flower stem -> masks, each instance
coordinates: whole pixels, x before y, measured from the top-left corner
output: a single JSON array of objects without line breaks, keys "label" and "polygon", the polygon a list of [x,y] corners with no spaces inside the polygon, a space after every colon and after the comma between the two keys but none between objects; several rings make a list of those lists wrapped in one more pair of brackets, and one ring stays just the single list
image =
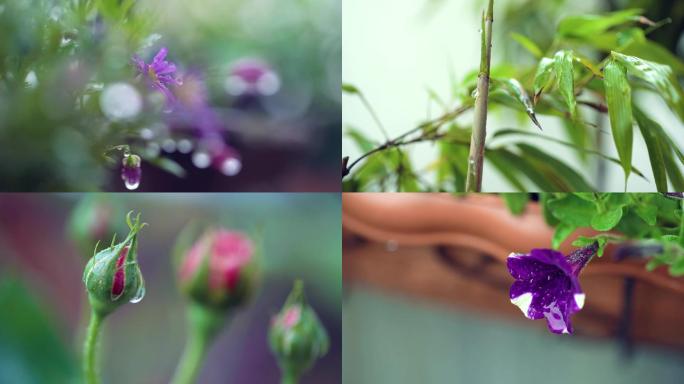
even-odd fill
[{"label": "flower stem", "polygon": [[93,310],[90,319],[88,326],[84,344],[83,367],[83,371],[85,382],[87,384],[97,384],[100,382],[96,367],[97,360],[96,356],[97,342],[102,321],[104,317]]},{"label": "flower stem", "polygon": [[284,369],[282,375],[281,384],[298,384],[299,380],[299,377],[296,372],[292,369]]},{"label": "flower stem", "polygon": [[477,92],[475,103],[473,126],[468,163],[468,168],[466,182],[466,191],[471,192],[481,192],[482,174],[484,157],[488,100],[488,95],[490,75],[491,49],[493,14],[493,0],[489,0],[487,11],[482,16],[481,45],[481,55],[480,70],[478,75]]},{"label": "flower stem", "polygon": [[190,384],[195,383],[210,344],[212,339],[221,328],[224,322],[225,317],[223,313],[213,311],[196,304],[190,304],[187,314],[188,322],[188,337],[184,351],[180,360],[173,378],[170,384]]}]

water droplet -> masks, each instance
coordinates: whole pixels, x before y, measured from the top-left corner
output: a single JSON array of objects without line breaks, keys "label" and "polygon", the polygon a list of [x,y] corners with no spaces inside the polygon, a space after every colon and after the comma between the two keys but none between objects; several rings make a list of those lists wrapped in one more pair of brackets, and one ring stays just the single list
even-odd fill
[{"label": "water droplet", "polygon": [[187,139],[180,139],[177,144],[177,148],[180,153],[186,154],[191,152],[193,148],[193,145],[191,141]]},{"label": "water droplet", "polygon": [[229,157],[222,162],[221,167],[221,172],[228,176],[234,176],[238,174],[241,170],[242,164],[240,160],[234,157]]},{"label": "water droplet", "polygon": [[138,289],[135,296],[131,299],[130,298],[130,303],[137,303],[141,301],[144,297],[146,292],[144,284],[141,284]]},{"label": "water droplet", "polygon": [[176,151],[176,142],[172,139],[168,139],[164,140],[161,147],[164,151],[168,153],[172,153]]},{"label": "water droplet", "polygon": [[137,90],[127,83],[115,83],[106,87],[100,96],[100,105],[103,112],[110,120],[116,121],[132,119],[140,113],[142,106],[142,100]]},{"label": "water droplet", "polygon": [[129,190],[134,190],[138,188],[140,184],[140,182],[138,181],[133,182],[129,180],[125,180],[125,187]]},{"label": "water droplet", "polygon": [[199,168],[203,169],[208,167],[211,163],[211,159],[208,153],[203,151],[196,151],[193,153],[192,160],[193,164],[198,168]]}]

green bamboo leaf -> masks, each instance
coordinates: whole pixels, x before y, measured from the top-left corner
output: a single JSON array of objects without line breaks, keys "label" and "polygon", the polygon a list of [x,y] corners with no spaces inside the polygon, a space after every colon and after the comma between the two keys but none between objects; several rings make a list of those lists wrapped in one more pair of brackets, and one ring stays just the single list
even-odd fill
[{"label": "green bamboo leaf", "polygon": [[675,191],[684,191],[684,177],[678,165],[675,161],[670,150],[663,153],[663,159],[665,163],[665,167],[671,184]]},{"label": "green bamboo leaf", "polygon": [[534,109],[531,101],[527,93],[523,87],[518,80],[511,78],[507,79],[496,79],[494,84],[501,84],[504,91],[509,95],[519,102],[524,107],[525,111],[533,123],[541,130],[542,128],[536,117]]},{"label": "green bamboo leaf", "polygon": [[582,55],[575,53],[574,54],[574,59],[581,64],[591,72],[597,77],[602,78],[603,76],[598,66],[597,66],[590,60]]},{"label": "green bamboo leaf", "polygon": [[582,191],[593,191],[594,189],[579,173],[562,161],[531,145],[524,143],[518,143],[517,146],[528,160],[549,179],[553,181],[561,190]]},{"label": "green bamboo leaf", "polygon": [[345,83],[343,83],[342,86],[342,90],[344,93],[353,94],[360,94],[360,90],[355,86],[351,84]]},{"label": "green bamboo leaf", "polygon": [[626,71],[622,64],[614,60],[610,60],[606,65],[604,69],[604,82],[606,99],[609,111],[609,115],[613,137],[616,147],[625,175],[625,185],[631,171],[632,148],[633,142],[631,89],[627,80]]},{"label": "green bamboo leaf", "polygon": [[533,55],[538,58],[542,58],[543,54],[542,50],[531,40],[525,36],[514,32],[510,34],[511,38],[520,44],[524,48]]},{"label": "green bamboo leaf", "polygon": [[[527,131],[512,129],[502,129],[495,132],[492,138],[501,137],[512,135],[518,135],[529,136],[539,138],[573,148],[578,151],[597,156],[621,166],[620,160],[610,156],[608,156],[598,151],[579,147],[574,144],[550,137]],[[632,165],[632,172],[645,179],[646,179],[645,175],[638,169]]]},{"label": "green bamboo leaf", "polygon": [[[538,169],[524,157],[516,154],[509,150],[503,148],[499,148],[494,150],[487,150],[484,155],[490,159],[497,158],[502,163],[504,168],[514,169],[523,174],[542,191],[570,191],[567,189],[562,189],[548,179],[546,175]],[[520,189],[523,191],[526,189]]]},{"label": "green bamboo leaf", "polygon": [[546,90],[551,86],[553,82],[555,77],[554,68],[554,60],[549,58],[544,57],[539,62],[535,76],[534,83],[534,103],[536,104],[542,92]]},{"label": "green bamboo leaf", "polygon": [[574,119],[576,111],[576,103],[574,91],[574,82],[573,63],[574,57],[572,51],[564,50],[556,53],[554,57],[554,68],[556,75],[556,81],[558,89],[566,104],[572,118]]},{"label": "green bamboo leaf", "polygon": [[652,120],[642,112],[636,105],[633,109],[633,115],[645,141],[649,155],[650,163],[658,192],[668,192],[667,176],[663,154],[670,148],[666,148],[666,143],[661,142],[659,133],[662,129],[659,124]]},{"label": "green bamboo leaf", "polygon": [[501,155],[499,150],[494,149],[485,151],[485,157],[488,162],[495,167],[500,174],[519,192],[525,192],[529,188],[526,188],[519,178],[519,174],[516,168],[510,166],[512,165],[506,161],[505,157]]},{"label": "green bamboo leaf", "polygon": [[616,52],[611,52],[611,57],[624,66],[629,74],[641,79],[655,89],[666,102],[671,109],[680,116],[684,120],[684,97],[672,70],[669,66],[642,59],[634,56],[629,56]]},{"label": "green bamboo leaf", "polygon": [[348,127],[346,131],[346,135],[355,142],[355,143],[363,153],[371,151],[376,145],[373,141],[366,137],[364,133],[357,129],[352,127]]},{"label": "green bamboo leaf", "polygon": [[601,15],[583,15],[567,17],[560,21],[556,32],[562,37],[576,38],[581,39],[591,39],[607,31],[612,28],[639,20],[639,15],[643,12],[639,9],[629,9]]}]

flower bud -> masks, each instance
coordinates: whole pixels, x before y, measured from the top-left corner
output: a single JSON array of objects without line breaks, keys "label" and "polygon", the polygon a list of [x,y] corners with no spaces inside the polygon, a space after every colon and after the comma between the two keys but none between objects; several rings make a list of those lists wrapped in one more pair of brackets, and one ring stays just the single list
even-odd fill
[{"label": "flower bud", "polygon": [[304,293],[302,280],[297,280],[280,313],[273,318],[269,333],[270,346],[277,359],[283,374],[290,377],[297,378],[312,367],[316,360],[322,357],[327,353],[329,346],[329,339],[326,331],[314,311],[307,303]]},{"label": "flower bud", "polygon": [[92,252],[98,242],[106,239],[110,239],[118,232],[123,233],[123,228],[115,219],[121,209],[114,201],[108,200],[98,196],[88,196],[80,201],[73,210],[69,222],[69,235],[84,258],[88,259],[92,256]]},{"label": "flower bud", "polygon": [[125,154],[122,163],[122,167],[121,176],[127,189],[132,190],[137,189],[140,183],[141,178],[142,174],[141,165],[141,159],[138,155],[132,154]]},{"label": "flower bud", "polygon": [[213,309],[224,310],[242,304],[251,294],[256,279],[257,267],[255,260],[253,243],[245,234],[224,229],[208,229],[183,255],[179,270],[179,278],[181,290],[197,303]]},{"label": "flower bud", "polygon": [[83,279],[91,306],[101,316],[107,315],[121,305],[127,302],[137,303],[142,299],[145,293],[144,282],[137,260],[137,235],[139,231],[145,224],[140,224],[139,215],[135,218],[135,222],[131,222],[131,211],[126,218],[130,231],[126,238],[121,242],[115,245],[115,237],[111,246],[96,253],[87,264],[83,275]]}]

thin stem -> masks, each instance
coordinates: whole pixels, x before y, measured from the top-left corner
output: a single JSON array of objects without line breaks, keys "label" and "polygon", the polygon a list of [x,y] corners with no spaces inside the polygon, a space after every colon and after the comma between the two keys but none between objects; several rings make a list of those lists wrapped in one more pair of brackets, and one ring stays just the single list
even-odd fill
[{"label": "thin stem", "polygon": [[[419,125],[389,141],[363,154],[353,162],[349,163],[349,159],[343,160],[342,178],[350,173],[353,167],[359,163],[364,159],[376,153],[381,152],[386,150],[424,141],[435,140],[441,138],[446,135],[434,133],[446,123],[454,119],[472,107],[469,105],[463,105],[431,121]],[[423,131],[421,135],[413,139],[406,141],[402,140],[409,136],[419,131]]]},{"label": "thin stem", "polygon": [[189,305],[187,313],[188,325],[188,336],[183,354],[179,362],[171,384],[191,384],[195,383],[210,344],[212,339],[221,328],[225,318],[224,313],[216,312],[193,303]]},{"label": "thin stem", "polygon": [[385,140],[389,140],[389,137],[384,126],[381,122],[375,111],[372,107],[370,103],[366,98],[364,94],[360,93],[359,94],[360,99],[374,120],[381,132],[385,139]]},{"label": "thin stem", "polygon": [[83,371],[85,382],[87,384],[97,384],[100,382],[96,366],[97,361],[96,354],[98,337],[103,317],[103,316],[92,310],[84,344],[83,367]]},{"label": "thin stem", "polygon": [[290,369],[284,369],[282,375],[281,384],[298,384],[299,380],[299,377],[294,370]]},{"label": "thin stem", "polygon": [[482,174],[484,157],[489,86],[490,74],[491,49],[493,14],[493,0],[489,0],[488,8],[482,19],[482,37],[481,54],[480,71],[478,75],[477,94],[475,102],[475,106],[473,126],[468,164],[468,169],[466,181],[466,191],[471,192],[481,192]]}]

